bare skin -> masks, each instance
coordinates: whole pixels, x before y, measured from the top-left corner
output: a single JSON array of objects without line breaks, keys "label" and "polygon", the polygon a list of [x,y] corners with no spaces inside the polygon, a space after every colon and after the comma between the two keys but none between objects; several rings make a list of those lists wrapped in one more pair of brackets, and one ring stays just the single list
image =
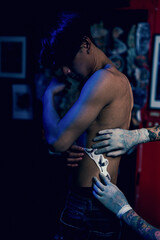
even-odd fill
[{"label": "bare skin", "polygon": [[[125,75],[118,71],[104,53],[99,49],[87,38],[81,47],[75,58],[71,67],[65,66],[63,68],[64,75],[65,74],[78,79],[84,79],[85,83],[83,87],[79,98],[63,118],[60,119],[52,103],[53,96],[64,88],[64,85],[58,85],[50,84],[44,95],[43,104],[43,119],[47,142],[53,147],[54,151],[61,152],[67,151],[81,134],[85,131],[87,132],[86,147],[90,148],[93,144],[92,140],[96,135],[97,132],[103,129],[110,128],[119,128],[128,129],[129,127],[131,116],[131,112],[133,105],[133,98],[131,88],[128,80]],[[93,176],[97,176],[99,179],[99,170],[94,161],[89,158],[85,153],[83,159],[79,164],[79,165],[75,170],[75,177],[74,182],[76,186],[85,187],[92,187],[92,180]],[[116,184],[120,157],[116,158],[108,158],[109,162],[108,171],[114,184],[115,182]],[[108,68],[104,69],[105,64],[109,64]]]},{"label": "bare skin", "polygon": [[[126,78],[113,67],[110,69],[106,69],[105,72],[111,72],[114,82],[114,75],[119,75],[115,78],[117,81],[115,84],[118,91],[112,90],[116,92],[109,91],[114,96],[114,100],[108,106],[106,101],[106,106],[104,106],[102,110],[94,121],[87,130],[87,148],[91,148],[93,143],[92,139],[96,136],[98,129],[108,128],[108,126],[112,126],[114,129],[118,126],[125,129],[129,129],[130,117],[130,113],[132,104],[132,100],[131,91]],[[97,167],[93,161],[85,154],[83,158],[83,161],[79,162],[79,166],[76,172],[77,177],[77,185],[82,186],[89,187],[93,185],[91,180],[93,176],[99,176],[99,171]],[[117,180],[118,168],[119,167],[120,157],[116,158],[106,158],[109,160],[108,171],[111,177],[111,181],[116,184]],[[103,81],[108,81],[107,77]],[[128,91],[127,95],[125,95],[125,91]],[[123,87],[126,86],[127,90]],[[105,95],[102,97],[105,98]],[[106,90],[106,92],[110,90]],[[129,99],[129,103],[127,102]],[[104,153],[104,157],[106,157],[105,155]]]}]

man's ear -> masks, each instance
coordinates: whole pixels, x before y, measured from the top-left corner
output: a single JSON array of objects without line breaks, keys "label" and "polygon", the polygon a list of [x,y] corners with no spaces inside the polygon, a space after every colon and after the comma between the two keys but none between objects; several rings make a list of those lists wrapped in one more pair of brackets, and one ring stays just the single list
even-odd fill
[{"label": "man's ear", "polygon": [[88,55],[90,50],[91,44],[91,40],[86,36],[83,37],[82,47],[86,48]]}]

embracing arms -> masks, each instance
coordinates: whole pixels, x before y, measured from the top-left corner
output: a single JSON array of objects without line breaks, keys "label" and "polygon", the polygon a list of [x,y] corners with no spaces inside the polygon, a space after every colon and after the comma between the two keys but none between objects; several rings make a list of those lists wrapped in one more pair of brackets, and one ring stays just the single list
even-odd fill
[{"label": "embracing arms", "polygon": [[[100,71],[95,72],[86,83],[82,90],[79,98],[67,113],[62,119],[60,119],[55,109],[53,102],[53,98],[55,94],[64,88],[64,85],[58,86],[51,82],[44,95],[43,100],[43,124],[46,138],[48,143],[52,146],[54,151],[63,152],[67,150],[74,142],[90,125],[96,118],[101,110],[108,102],[112,101],[113,93],[111,93],[107,97],[105,93],[107,89],[106,79],[106,75],[103,70],[98,70]],[[108,80],[109,85],[113,81]]]}]

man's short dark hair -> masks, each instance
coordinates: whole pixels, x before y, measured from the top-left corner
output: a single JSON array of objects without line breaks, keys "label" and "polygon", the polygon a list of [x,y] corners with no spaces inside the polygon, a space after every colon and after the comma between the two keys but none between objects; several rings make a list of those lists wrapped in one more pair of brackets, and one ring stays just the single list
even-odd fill
[{"label": "man's short dark hair", "polygon": [[62,12],[62,13],[58,15],[57,24],[57,26],[50,32],[50,36],[42,41],[42,49],[40,55],[40,61],[42,65],[42,66],[57,69],[58,67],[65,66],[69,66],[72,62],[76,54],[79,50],[85,36],[87,36],[91,38],[90,29],[90,25],[85,16],[82,16],[82,14],[74,12]]}]

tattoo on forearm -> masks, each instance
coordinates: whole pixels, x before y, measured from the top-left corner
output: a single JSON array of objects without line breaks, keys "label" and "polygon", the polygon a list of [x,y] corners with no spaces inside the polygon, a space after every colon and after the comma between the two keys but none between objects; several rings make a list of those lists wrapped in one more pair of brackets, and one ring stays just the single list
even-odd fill
[{"label": "tattoo on forearm", "polygon": [[131,226],[134,230],[146,239],[156,240],[160,240],[160,230],[152,226],[139,216],[136,214],[134,210],[132,210],[125,214],[124,214],[123,218],[125,222]]},{"label": "tattoo on forearm", "polygon": [[149,129],[148,130],[150,141],[156,141],[160,140],[160,126],[157,126]]},{"label": "tattoo on forearm", "polygon": [[155,141],[156,139],[156,135],[157,137],[156,133],[152,132],[153,131],[148,130],[150,141]]}]

